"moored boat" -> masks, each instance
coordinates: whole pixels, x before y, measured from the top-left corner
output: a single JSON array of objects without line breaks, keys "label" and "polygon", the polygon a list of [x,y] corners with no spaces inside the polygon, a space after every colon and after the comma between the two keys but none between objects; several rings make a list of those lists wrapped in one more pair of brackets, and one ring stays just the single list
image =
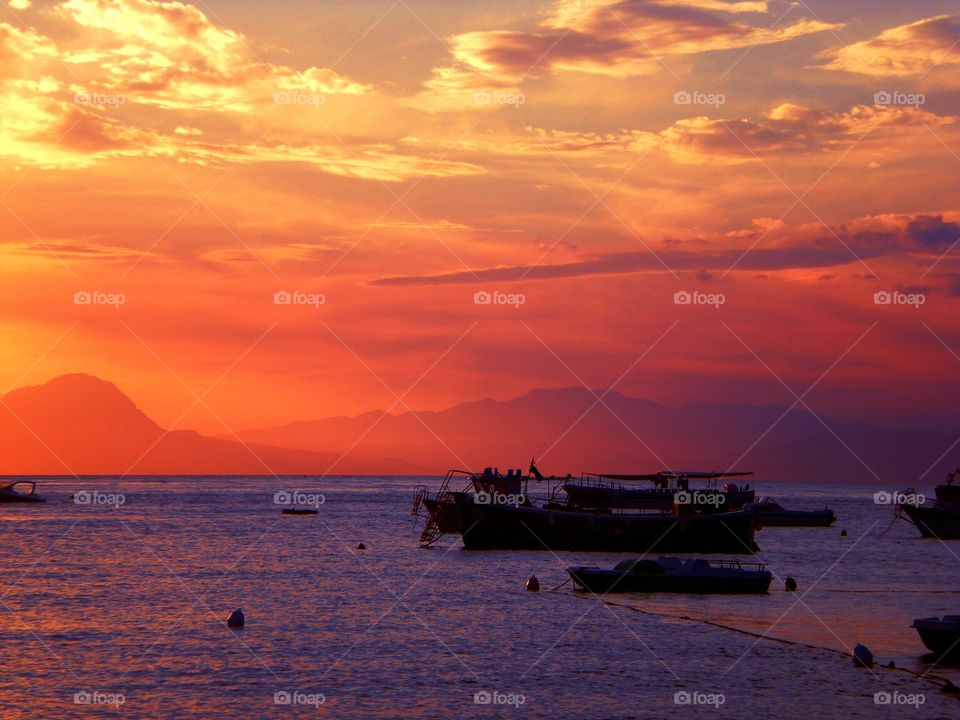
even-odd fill
[{"label": "moored boat", "polygon": [[648,592],[740,594],[767,593],[773,575],[763,564],[751,565],[746,568],[742,567],[739,561],[711,561],[704,559],[682,559],[674,557],[661,557],[656,560],[639,558],[621,561],[611,571],[593,567],[572,567],[567,570],[579,590],[602,594],[618,592]]},{"label": "moored boat", "polygon": [[916,618],[910,626],[916,629],[924,645],[932,652],[942,657],[960,658],[960,615],[947,615],[942,617]]},{"label": "moored boat", "polygon": [[906,504],[898,507],[908,518],[920,532],[923,537],[945,539],[960,539],[960,510],[937,503],[931,506],[921,505],[912,505]]},{"label": "moored boat", "polygon": [[[27,502],[46,502],[46,499],[36,493],[36,482],[31,480],[21,480],[7,483],[0,484],[0,503]],[[21,485],[30,485],[29,491],[23,492],[16,488]]]},{"label": "moored boat", "polygon": [[555,503],[538,506],[531,504],[483,503],[468,495],[457,495],[452,499],[458,515],[461,536],[466,549],[517,549],[633,552],[725,553],[740,554],[756,552],[754,538],[756,514],[752,507],[730,512],[706,514],[689,513],[586,511]]},{"label": "moored boat", "polygon": [[770,497],[761,497],[756,505],[758,522],[763,526],[802,527],[828,527],[836,521],[836,514],[830,509],[825,507],[821,510],[789,510],[784,508]]}]

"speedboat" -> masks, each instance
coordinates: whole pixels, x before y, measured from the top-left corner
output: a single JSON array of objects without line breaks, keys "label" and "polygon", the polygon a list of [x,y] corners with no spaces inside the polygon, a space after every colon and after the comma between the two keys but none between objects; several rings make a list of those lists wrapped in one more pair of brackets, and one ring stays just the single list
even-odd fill
[{"label": "speedboat", "polygon": [[924,645],[932,652],[942,657],[960,657],[960,615],[945,615],[947,616],[915,619],[910,627],[916,629]]},{"label": "speedboat", "polygon": [[593,567],[572,567],[567,570],[579,590],[597,593],[630,592],[717,593],[733,594],[767,593],[773,575],[763,564],[751,565],[744,569],[738,561],[709,561],[705,559],[683,559],[675,557],[659,557],[656,561],[644,558],[620,561],[611,571]]},{"label": "speedboat", "polygon": [[764,526],[813,527],[828,527],[834,523],[836,519],[834,512],[825,506],[823,510],[787,510],[770,497],[761,497],[756,505],[758,522]]},{"label": "speedboat", "polygon": [[[899,502],[896,509],[897,514],[905,514],[921,533],[923,537],[929,537],[941,539],[960,539],[960,486],[954,484],[958,470],[948,474],[947,483],[936,486],[935,490],[936,500],[931,504],[919,505],[907,502]],[[898,496],[905,498],[917,497],[917,493],[911,488],[898,493]]]},{"label": "speedboat", "polygon": [[[21,480],[8,483],[0,484],[0,503],[27,502],[46,502],[46,499],[36,493],[36,482],[29,480]],[[21,485],[30,485],[29,490],[24,492],[16,488]]]}]

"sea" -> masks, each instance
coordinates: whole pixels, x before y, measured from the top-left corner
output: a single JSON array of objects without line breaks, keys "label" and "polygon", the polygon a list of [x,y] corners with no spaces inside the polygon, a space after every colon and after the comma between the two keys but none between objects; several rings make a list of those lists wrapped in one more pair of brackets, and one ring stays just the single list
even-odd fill
[{"label": "sea", "polygon": [[[756,536],[760,551],[742,563],[765,563],[775,576],[769,594],[741,597],[618,594],[601,597],[574,591],[564,568],[576,565],[612,566],[629,555],[539,551],[467,551],[453,535],[422,549],[410,504],[416,484],[439,488],[442,477],[87,477],[37,479],[47,504],[0,504],[3,562],[0,566],[0,718],[539,718],[960,718],[960,697],[942,690],[948,680],[960,686],[960,668],[934,663],[910,626],[913,618],[960,613],[960,542],[923,539],[874,488],[836,484],[759,483],[758,490],[795,509],[833,508],[839,519],[832,528],[764,528]],[[872,669],[854,668],[850,653],[857,642],[869,647],[878,662]],[[293,495],[318,510],[317,515],[281,515],[281,503]],[[245,627],[229,628],[225,619],[242,607]],[[524,589],[531,575],[539,579],[539,593]],[[798,583],[796,593],[783,589],[788,576]]]}]

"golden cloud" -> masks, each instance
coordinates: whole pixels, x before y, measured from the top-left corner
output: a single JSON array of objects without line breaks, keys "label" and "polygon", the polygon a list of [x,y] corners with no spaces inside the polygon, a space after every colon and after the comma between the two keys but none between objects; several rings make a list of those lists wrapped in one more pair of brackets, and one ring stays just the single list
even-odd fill
[{"label": "golden cloud", "polygon": [[466,108],[477,93],[515,93],[524,79],[556,71],[574,71],[620,78],[650,74],[663,66],[664,58],[777,43],[840,26],[807,19],[779,29],[730,20],[726,15],[767,12],[766,2],[725,3],[718,0],[657,0],[648,3],[637,0],[558,0],[537,32],[499,30],[462,33],[449,40],[453,56],[449,64],[434,69],[425,87],[415,100],[434,109]]},{"label": "golden cloud", "polygon": [[897,76],[901,77],[924,74],[938,65],[960,63],[960,53],[956,49],[960,36],[960,16],[941,15],[885,30],[875,37],[823,54],[831,62],[821,67],[831,70],[883,76]]}]

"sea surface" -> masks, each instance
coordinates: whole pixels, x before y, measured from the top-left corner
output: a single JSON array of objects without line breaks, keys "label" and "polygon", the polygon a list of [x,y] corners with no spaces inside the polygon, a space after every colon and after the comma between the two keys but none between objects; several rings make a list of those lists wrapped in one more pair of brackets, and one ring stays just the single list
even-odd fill
[{"label": "sea surface", "polygon": [[[563,569],[571,565],[613,566],[624,554],[465,551],[455,536],[422,550],[410,511],[412,490],[420,482],[439,487],[440,478],[105,478],[41,478],[39,489],[50,501],[42,505],[0,505],[4,561],[0,567],[0,718],[502,718],[841,717],[960,718],[960,698],[939,691],[945,677],[960,685],[960,669],[930,665],[910,622],[916,617],[960,612],[960,541],[928,540],[874,499],[874,487],[762,483],[758,489],[792,508],[833,507],[840,520],[830,529],[765,528],[756,536],[761,552],[743,562],[766,562],[777,578],[767,595],[743,597],[617,594],[602,598],[574,592]],[[317,493],[318,516],[283,516],[273,499],[277,491]],[[849,652],[856,642],[866,644],[886,667],[854,669]],[[244,629],[229,629],[224,620],[239,606],[247,617]],[[526,592],[523,584],[535,574],[542,592]],[[787,575],[799,582],[797,594],[781,587]]]}]

